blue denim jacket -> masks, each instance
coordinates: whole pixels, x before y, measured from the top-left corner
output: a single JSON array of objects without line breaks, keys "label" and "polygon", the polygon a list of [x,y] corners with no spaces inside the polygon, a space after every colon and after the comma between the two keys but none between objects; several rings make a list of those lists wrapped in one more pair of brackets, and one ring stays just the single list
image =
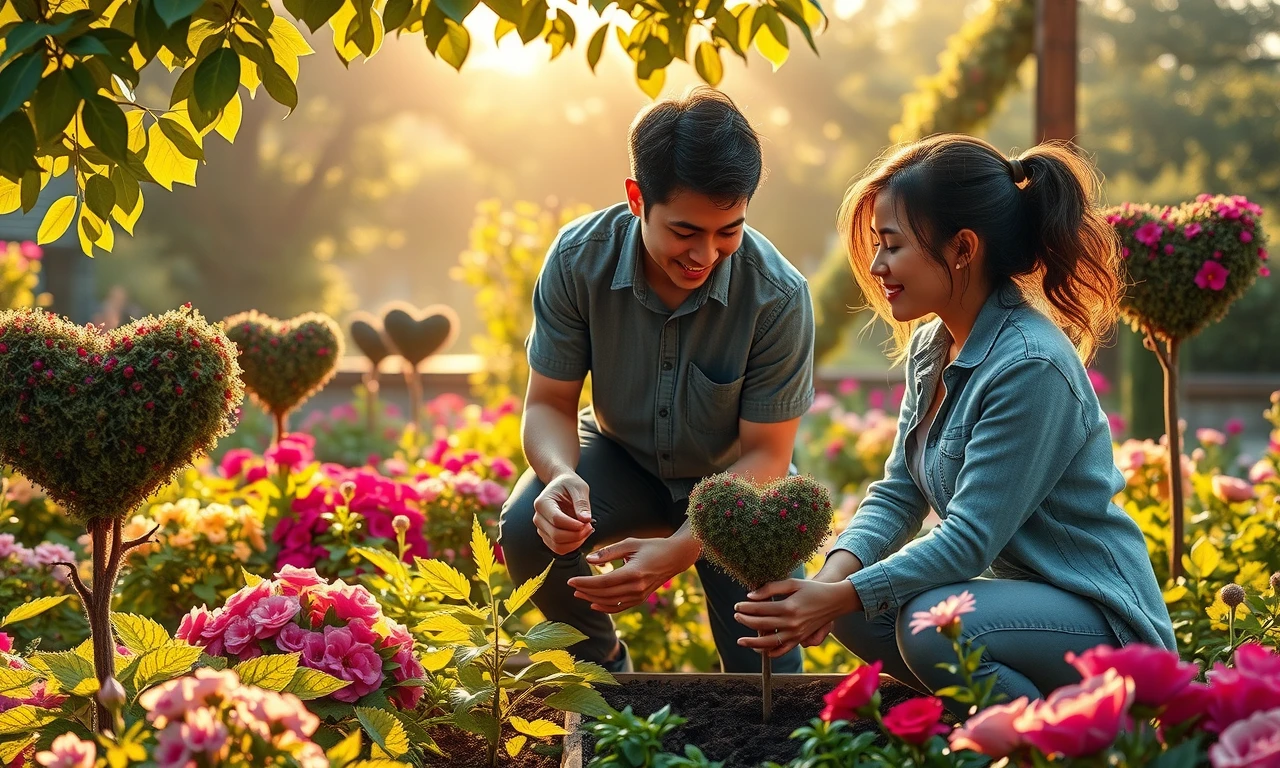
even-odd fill
[{"label": "blue denim jacket", "polygon": [[[1121,643],[1137,642],[1176,649],[1170,618],[1139,527],[1111,499],[1125,484],[1114,463],[1109,426],[1084,369],[1068,337],[1045,315],[1028,305],[1014,285],[992,293],[955,361],[938,371],[951,337],[939,319],[924,325],[912,336],[897,436],[882,479],[871,484],[853,519],[834,545],[857,556],[865,567],[850,577],[870,620],[933,587],[970,580],[989,570],[997,578],[1039,580],[1085,597],[1098,605]],[[927,436],[912,434],[929,407],[940,373],[947,392]],[[914,477],[908,459],[917,439],[925,439],[924,477]],[[942,522],[916,539],[931,505]]]}]

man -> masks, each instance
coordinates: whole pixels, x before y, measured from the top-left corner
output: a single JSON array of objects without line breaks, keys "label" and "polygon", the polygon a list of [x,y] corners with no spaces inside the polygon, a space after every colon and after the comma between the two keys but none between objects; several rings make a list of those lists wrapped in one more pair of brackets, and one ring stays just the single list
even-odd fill
[{"label": "man", "polygon": [[[578,657],[620,672],[631,668],[610,616],[639,604],[669,579],[695,564],[707,595],[712,630],[724,671],[759,672],[758,652],[737,645],[737,638],[756,634],[734,621],[734,604],[745,599],[745,590],[702,558],[685,516],[689,492],[702,476],[728,470],[766,482],[788,474],[799,419],[812,402],[813,313],[806,281],[763,236],[745,225],[747,207],[763,175],[759,138],[729,98],[707,87],[643,110],[629,130],[631,177],[625,181],[627,202],[590,214],[566,226],[551,246],[533,292],[534,323],[527,345],[530,374],[521,437],[530,468],[516,485],[502,513],[500,537],[509,571],[517,583],[535,576],[554,560],[549,576],[533,600],[547,618],[574,626],[589,638],[569,649]],[[801,672],[799,649],[773,662],[778,672]],[[592,406],[576,413],[586,373],[592,374]],[[590,565],[624,561],[610,573],[592,576]]]}]

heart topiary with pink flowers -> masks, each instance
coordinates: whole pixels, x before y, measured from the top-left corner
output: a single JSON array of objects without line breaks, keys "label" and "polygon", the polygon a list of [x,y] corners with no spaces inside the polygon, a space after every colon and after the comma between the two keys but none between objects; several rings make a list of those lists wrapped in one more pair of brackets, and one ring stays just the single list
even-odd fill
[{"label": "heart topiary with pink flowers", "polygon": [[325,385],[334,375],[343,350],[342,331],[333,319],[322,313],[308,313],[282,321],[252,310],[225,318],[226,334],[238,347],[243,381],[254,400],[275,419],[277,443],[285,433],[288,414]]},{"label": "heart topiary with pink flowers", "polygon": [[[1121,302],[1121,313],[1134,329],[1145,335],[1144,345],[1157,356],[1165,377],[1165,424],[1170,456],[1181,456],[1178,409],[1178,356],[1180,343],[1225,316],[1231,304],[1246,292],[1260,276],[1268,276],[1266,240],[1261,227],[1262,208],[1243,197],[1201,194],[1194,201],[1170,208],[1126,203],[1107,211],[1107,219],[1116,229],[1121,239],[1121,272],[1127,290]],[[1182,462],[1170,460],[1168,472],[1171,514],[1170,576],[1175,580],[1182,574],[1183,531]]]}]

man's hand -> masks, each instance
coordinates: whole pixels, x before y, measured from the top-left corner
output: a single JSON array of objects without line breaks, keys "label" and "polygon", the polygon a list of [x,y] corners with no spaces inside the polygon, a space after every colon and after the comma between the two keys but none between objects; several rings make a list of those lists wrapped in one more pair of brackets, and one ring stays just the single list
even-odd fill
[{"label": "man's hand", "polygon": [[553,478],[535,500],[533,522],[546,546],[559,556],[578,550],[594,530],[591,520],[589,497],[589,487],[577,473],[565,472]]},{"label": "man's hand", "polygon": [[[852,583],[843,580],[833,583],[796,579],[789,579],[768,584],[749,594],[750,600],[735,605],[735,619],[746,627],[759,630],[760,636],[739,638],[739,645],[755,649],[774,658],[781,656],[799,644],[808,646],[820,643],[830,631],[835,618],[856,609],[857,598]],[[785,595],[785,599],[774,602],[769,598]]]},{"label": "man's hand", "polygon": [[591,603],[591,609],[606,613],[617,613],[639,604],[669,579],[686,570],[696,562],[700,549],[696,543],[678,536],[666,538],[629,538],[596,551],[587,557],[588,562],[594,564],[623,560],[624,564],[605,574],[570,578],[567,583],[575,590],[575,596]]}]

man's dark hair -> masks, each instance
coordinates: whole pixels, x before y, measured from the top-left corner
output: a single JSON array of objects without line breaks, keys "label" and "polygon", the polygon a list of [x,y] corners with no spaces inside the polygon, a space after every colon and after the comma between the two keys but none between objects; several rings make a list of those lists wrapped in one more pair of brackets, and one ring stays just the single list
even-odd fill
[{"label": "man's dark hair", "polygon": [[728,96],[712,88],[702,86],[686,91],[682,96],[659,100],[637,116],[629,131],[630,172],[637,182],[644,200],[646,219],[652,206],[669,202],[676,194],[686,191],[705,195],[726,209],[751,198],[760,184],[763,171],[761,147],[758,135]]}]

